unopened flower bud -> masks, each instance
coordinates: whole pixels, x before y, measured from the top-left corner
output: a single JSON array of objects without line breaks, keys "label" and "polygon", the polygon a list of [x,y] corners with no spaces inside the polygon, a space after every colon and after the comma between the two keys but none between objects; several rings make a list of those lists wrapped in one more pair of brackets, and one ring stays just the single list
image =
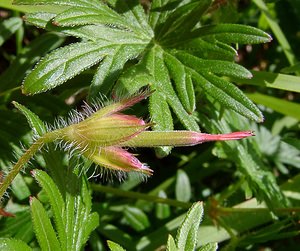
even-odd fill
[{"label": "unopened flower bud", "polygon": [[112,114],[105,116],[99,117],[97,112],[87,119],[77,124],[71,125],[63,129],[63,139],[70,142],[74,142],[75,144],[84,148],[89,148],[93,149],[101,147],[105,147],[109,146],[118,145],[123,142],[128,140],[147,128],[149,125],[144,122],[144,121],[133,116],[121,114]]},{"label": "unopened flower bud", "polygon": [[148,168],[145,164],[141,163],[134,155],[123,149],[119,147],[110,146],[110,147],[101,148],[98,152],[95,152],[89,155],[89,151],[85,151],[85,155],[95,163],[99,165],[110,169],[117,170],[125,172],[134,171],[140,172],[145,174],[150,175],[152,174],[152,170]]}]

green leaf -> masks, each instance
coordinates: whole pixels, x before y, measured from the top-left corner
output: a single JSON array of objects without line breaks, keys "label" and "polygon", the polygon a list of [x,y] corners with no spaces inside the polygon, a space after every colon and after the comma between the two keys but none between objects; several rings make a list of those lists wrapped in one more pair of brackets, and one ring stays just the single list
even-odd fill
[{"label": "green leaf", "polygon": [[197,131],[199,130],[199,128],[193,117],[189,114],[185,110],[175,92],[171,83],[168,71],[165,65],[163,60],[164,56],[164,51],[155,46],[149,54],[147,62],[147,67],[149,71],[154,78],[155,84],[154,82],[154,87],[157,92],[161,93],[161,94],[172,109],[181,122],[187,129]]},{"label": "green leaf", "polygon": [[10,18],[5,20],[0,23],[0,46],[12,35],[22,26],[23,22],[21,18],[17,17],[12,17]]},{"label": "green leaf", "polygon": [[297,63],[293,65],[288,67],[285,67],[282,69],[281,70],[282,73],[290,74],[292,73],[296,73],[300,71],[300,63]]},{"label": "green leaf", "polygon": [[252,74],[248,70],[241,66],[232,62],[229,62],[221,60],[205,60],[192,55],[191,54],[179,52],[174,55],[186,66],[194,69],[201,74],[202,72],[205,73],[213,73],[219,76],[224,76],[233,77],[239,79],[248,79],[252,78]]},{"label": "green leaf", "polygon": [[[116,47],[113,54],[104,58],[95,73],[92,83],[90,87],[90,97],[97,97],[98,93],[106,94],[112,89],[112,84],[116,81],[124,66],[128,59],[132,59],[137,57],[142,50],[137,47],[139,46],[123,46],[121,45]],[[138,91],[139,87],[138,89],[135,91]]]},{"label": "green leaf", "polygon": [[[78,177],[73,175],[72,179],[70,176],[70,181],[71,190],[67,193],[65,201],[65,209],[62,217],[64,221],[65,229],[67,234],[66,245],[66,250],[81,250],[82,246],[86,243],[90,234],[99,224],[99,218],[97,213],[90,213],[91,209],[91,197],[86,178],[84,176],[78,181]],[[76,228],[73,226],[76,225]]]},{"label": "green leaf", "polygon": [[173,239],[172,235],[168,235],[167,247],[166,250],[169,251],[178,251],[174,238]]},{"label": "green leaf", "polygon": [[[118,72],[121,71],[125,63],[130,59],[136,58],[144,49],[151,38],[148,32],[145,36],[144,31],[135,26],[131,25],[126,17],[129,15],[131,21],[133,14],[135,18],[143,23],[141,15],[138,13],[142,10],[131,10],[120,15],[106,5],[102,4],[85,6],[85,1],[79,3],[78,7],[73,7],[66,10],[57,15],[50,13],[34,13],[27,16],[27,20],[35,25],[55,31],[59,31],[72,36],[80,37],[90,42],[82,42],[67,46],[53,52],[40,61],[36,68],[25,78],[23,92],[27,94],[32,94],[42,92],[53,88],[65,82],[82,71],[103,60],[103,63],[96,72],[91,89],[91,94],[104,90],[107,92],[111,87],[113,83],[108,81],[114,81],[118,76]],[[119,25],[126,26],[126,29],[119,29]],[[70,1],[66,5],[77,6]],[[96,24],[108,24],[111,26],[99,25]],[[56,25],[50,25],[51,21]],[[57,25],[65,27],[57,27]],[[101,84],[103,88],[99,87]]]},{"label": "green leaf", "polygon": [[[133,95],[138,92],[141,88],[145,86],[149,86],[153,85],[154,81],[153,77],[150,74],[143,61],[140,62],[140,63],[124,71],[118,80],[114,92],[116,92],[120,91],[121,93],[124,91],[130,95]],[[151,98],[152,94],[150,97]]]},{"label": "green leaf", "polygon": [[64,6],[83,7],[93,7],[98,5],[99,4],[98,1],[94,0],[65,0],[67,1],[63,0],[13,0],[14,4],[23,5],[53,5]]},{"label": "green leaf", "polygon": [[190,75],[186,74],[186,72],[183,64],[173,56],[171,54],[165,53],[164,56],[165,63],[168,69],[170,77],[172,78],[175,84],[176,90],[178,94],[178,96],[181,102],[185,109],[188,113],[192,113],[195,109],[195,94],[193,84]]},{"label": "green leaf", "polygon": [[42,250],[61,250],[61,248],[58,240],[47,213],[42,205],[37,199],[33,197],[30,202],[31,208],[32,217],[34,229],[39,243]]},{"label": "green leaf", "polygon": [[[163,22],[159,20],[159,23],[161,23],[161,27],[157,27],[160,29],[156,29],[158,36],[157,36],[161,41],[160,37],[164,38],[169,36],[170,37],[180,36],[188,30],[190,30],[199,22],[201,17],[204,13],[209,7],[212,1],[213,0],[201,0],[199,1],[191,1],[185,4],[181,5],[174,10],[168,15],[166,20]],[[163,8],[164,6],[160,7]]]},{"label": "green leaf", "polygon": [[24,242],[20,240],[7,238],[0,238],[0,250],[11,251],[32,251],[32,249]]},{"label": "green leaf", "polygon": [[111,251],[125,251],[125,249],[124,249],[118,244],[114,242],[108,240],[107,242],[108,246],[109,247]]},{"label": "green leaf", "polygon": [[[55,26],[51,27],[53,26],[49,25],[50,21],[57,15],[55,13],[47,12],[36,12],[32,13],[27,13],[25,17],[26,22],[27,22],[40,28],[47,29],[45,28],[49,29],[53,28],[53,30],[55,30]],[[59,31],[59,27],[57,27],[56,30]]]},{"label": "green leaf", "polygon": [[20,174],[18,174],[11,184],[11,188],[15,196],[20,200],[22,200],[29,197],[31,194],[31,193],[28,186],[25,181],[22,175]]},{"label": "green leaf", "polygon": [[[151,116],[151,120],[154,124],[153,129],[158,131],[162,131],[173,130],[173,121],[170,109],[169,108],[167,101],[166,101],[164,96],[157,91],[150,96],[149,100],[150,104],[149,105],[149,109]],[[170,147],[160,147],[156,149],[156,153],[159,157],[163,157],[167,156],[170,152],[172,148]]]},{"label": "green leaf", "polygon": [[180,169],[177,171],[176,180],[175,191],[176,199],[180,201],[187,202],[191,199],[192,194],[191,193],[191,186],[189,178],[185,171],[184,171]]},{"label": "green leaf", "polygon": [[[7,9],[16,11],[24,13],[27,13],[47,11],[55,13],[61,12],[63,8],[67,8],[65,7],[60,6],[56,6],[44,5],[45,6],[40,5],[17,5],[15,0],[1,0],[0,3],[0,7]],[[28,0],[27,3],[28,4]]]},{"label": "green leaf", "polygon": [[177,244],[177,246],[179,250],[192,251],[195,249],[197,242],[197,234],[200,222],[201,222],[203,215],[203,206],[202,202],[198,202],[193,204],[193,205],[188,212],[181,226],[178,230],[176,238]]},{"label": "green leaf", "polygon": [[[155,210],[157,219],[165,219],[169,217],[171,213],[170,206],[166,204],[158,203],[157,202]],[[163,198],[167,198],[167,194],[162,190],[158,192],[158,197]]]},{"label": "green leaf", "polygon": [[55,87],[59,85],[78,74],[82,71],[88,68],[97,63],[103,58],[111,52],[111,46],[105,46],[101,43],[88,42],[82,43],[77,43],[58,49],[51,53],[41,60],[34,70],[25,78],[23,85],[23,92],[26,94],[34,94],[46,91]]},{"label": "green leaf", "polygon": [[100,224],[100,225],[97,229],[98,231],[108,239],[111,239],[118,240],[118,244],[119,244],[128,249],[130,249],[133,247],[134,243],[131,236],[126,232],[121,230],[115,226],[111,224],[107,223],[109,224]]},{"label": "green leaf", "polygon": [[201,75],[192,70],[190,70],[193,78],[200,87],[204,89],[204,91],[212,97],[220,102],[224,106],[232,109],[238,113],[242,115],[252,119],[258,122],[263,122],[263,116],[260,111],[245,94],[232,84],[231,83],[212,74],[202,73]]},{"label": "green leaf", "polygon": [[21,240],[25,242],[25,243],[29,243],[34,238],[34,234],[33,229],[29,207],[27,206],[19,206],[15,204],[14,206],[17,212],[11,211],[17,216],[15,217],[4,218],[6,219],[2,218],[0,222],[0,236],[5,237],[12,237],[15,239]]},{"label": "green leaf", "polygon": [[259,9],[262,13],[263,15],[266,19],[277,40],[284,52],[290,64],[292,65],[296,63],[296,57],[294,53],[293,52],[292,48],[289,43],[289,42],[281,28],[277,19],[278,18],[273,17],[268,8],[265,2],[261,0],[254,0],[253,2]]},{"label": "green leaf", "polygon": [[126,20],[125,20],[117,13],[107,6],[101,3],[99,3],[97,7],[98,8],[74,7],[66,10],[60,13],[53,19],[52,23],[57,26],[74,26],[90,24],[98,24],[113,25],[120,26],[123,28],[128,28],[126,24]]},{"label": "green leaf", "polygon": [[31,128],[35,133],[36,134],[40,136],[44,135],[47,131],[45,126],[43,122],[39,119],[39,117],[24,106],[16,102],[13,102],[14,106],[23,113],[23,114],[26,118]]},{"label": "green leaf", "polygon": [[151,38],[155,37],[154,36],[153,30],[152,30],[147,21],[147,17],[144,10],[142,6],[138,0],[124,1],[117,1],[113,0],[114,4],[113,5],[118,13],[122,13],[123,16],[126,21],[130,26],[131,30],[132,30],[139,34],[140,37]]},{"label": "green leaf", "polygon": [[166,0],[162,1],[158,0],[153,0],[151,3],[151,7],[149,15],[149,23],[151,26],[154,31],[155,29],[155,33],[157,33],[157,31],[156,27],[158,27],[162,25],[165,22],[168,15],[171,10],[175,8],[179,4],[178,1],[172,1]]},{"label": "green leaf", "polygon": [[[189,40],[200,37],[207,39],[214,39],[228,44],[233,43],[249,44],[262,43],[270,42],[272,40],[271,36],[257,28],[252,27],[244,25],[236,24],[218,24],[216,25],[210,25],[201,27],[190,32],[190,34],[187,34],[185,39],[178,41],[178,44],[182,44]],[[163,42],[166,43],[168,40]]]},{"label": "green leaf", "polygon": [[261,104],[272,109],[273,110],[288,116],[290,116],[300,120],[300,115],[299,113],[300,105],[296,103],[281,99],[281,98],[270,97],[270,96],[258,93],[255,93],[251,94],[247,94],[247,96],[255,102],[259,104]]},{"label": "green leaf", "polygon": [[295,76],[275,73],[263,71],[257,72],[259,71],[251,71],[253,75],[253,78],[249,79],[238,80],[234,80],[238,83],[240,83],[258,86],[272,88],[283,90],[296,92],[300,93],[300,78],[299,76]]},{"label": "green leaf", "polygon": [[125,219],[126,219],[129,225],[137,231],[142,231],[149,227],[150,225],[150,223],[146,214],[141,210],[139,208],[126,206],[124,212]]},{"label": "green leaf", "polygon": [[64,241],[66,238],[66,234],[63,223],[64,221],[62,217],[65,206],[62,196],[56,185],[46,172],[39,170],[36,169],[32,171],[33,178],[34,177],[44,190],[46,193],[49,199],[51,207],[54,217],[56,229],[58,233],[58,237],[59,237],[62,249],[64,250],[65,246],[64,245]]},{"label": "green leaf", "polygon": [[205,244],[205,245],[200,247],[198,250],[199,251],[217,251],[218,247],[218,244],[216,243],[207,243],[209,244]]},{"label": "green leaf", "polygon": [[41,57],[41,56],[50,51],[56,48],[61,45],[64,41],[64,37],[56,33],[47,33],[38,37],[25,47],[22,50],[12,62],[10,66],[0,75],[0,80],[1,84],[0,89],[2,91],[13,88],[19,85],[22,81],[28,71],[32,68],[33,64],[37,62]]}]

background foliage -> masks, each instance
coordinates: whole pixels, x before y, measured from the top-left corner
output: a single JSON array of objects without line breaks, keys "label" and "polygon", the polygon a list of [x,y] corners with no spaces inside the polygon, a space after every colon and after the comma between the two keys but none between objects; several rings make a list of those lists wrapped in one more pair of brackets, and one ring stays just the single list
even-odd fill
[{"label": "background foliage", "polygon": [[[215,250],[218,244],[220,249],[242,249],[255,250],[264,248],[297,250],[298,236],[299,189],[300,177],[297,173],[300,166],[299,118],[300,66],[297,62],[299,55],[299,1],[237,1],[233,0],[171,1],[125,1],[109,0],[104,4],[98,0],[47,1],[37,0],[16,0],[17,6],[6,0],[1,2],[0,44],[1,48],[0,73],[0,139],[0,162],[2,173],[6,173],[23,151],[19,141],[26,148],[31,144],[33,134],[42,135],[47,129],[44,122],[52,124],[57,116],[66,116],[71,108],[80,108],[84,100],[89,101],[106,95],[108,99],[134,93],[145,86],[155,91],[148,100],[137,105],[129,112],[145,118],[149,117],[155,124],[153,130],[188,129],[216,133],[250,129],[256,131],[256,137],[238,142],[211,143],[191,148],[177,148],[163,147],[155,149],[139,149],[140,158],[154,170],[154,175],[145,183],[132,174],[122,183],[98,174],[93,165],[79,157],[71,157],[50,143],[12,183],[9,199],[2,201],[6,211],[15,214],[14,218],[3,217],[0,221],[0,245],[10,246],[11,250],[37,248],[59,250],[153,250],[166,247],[170,250],[192,250],[196,247],[205,250]],[[203,212],[202,203],[195,203],[183,222],[186,211],[197,201],[204,201],[204,218],[198,231]],[[266,34],[262,30],[271,34],[273,40]]]}]

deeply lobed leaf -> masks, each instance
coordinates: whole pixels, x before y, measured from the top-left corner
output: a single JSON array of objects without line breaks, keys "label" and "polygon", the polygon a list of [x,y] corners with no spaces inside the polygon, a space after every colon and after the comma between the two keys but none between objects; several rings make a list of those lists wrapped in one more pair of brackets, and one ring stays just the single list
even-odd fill
[{"label": "deeply lobed leaf", "polygon": [[[174,125],[171,111],[188,130],[200,130],[192,113],[196,108],[195,87],[200,86],[204,92],[212,96],[225,107],[230,108],[243,115],[257,121],[263,121],[262,115],[255,105],[235,86],[223,79],[223,75],[237,79],[250,78],[252,74],[244,68],[232,62],[234,56],[237,52],[228,44],[235,43],[257,43],[270,41],[270,36],[260,30],[248,26],[232,24],[224,24],[201,26],[200,20],[211,4],[211,0],[178,2],[174,1],[153,1],[148,14],[144,10],[138,1],[108,1],[107,4],[93,2],[69,0],[63,4],[68,7],[57,14],[49,13],[34,13],[27,16],[28,21],[47,29],[58,31],[84,39],[83,41],[62,48],[51,53],[43,59],[24,81],[23,92],[27,94],[39,93],[53,88],[60,85],[94,65],[100,63],[95,73],[90,90],[90,98],[95,97],[99,91],[106,94],[112,89],[113,82],[117,81],[127,63],[132,59],[137,59],[135,64],[124,72],[115,90],[125,89],[130,93],[137,91],[141,86],[149,85],[159,93],[150,98],[150,112],[152,120],[155,124],[153,130],[172,130]],[[59,0],[47,2],[52,5],[62,4]],[[170,152],[170,148],[166,148],[160,155],[165,155]],[[33,4],[45,4],[46,2],[36,0]],[[164,107],[164,111],[159,111],[158,107]],[[139,75],[133,75],[138,71]]]}]

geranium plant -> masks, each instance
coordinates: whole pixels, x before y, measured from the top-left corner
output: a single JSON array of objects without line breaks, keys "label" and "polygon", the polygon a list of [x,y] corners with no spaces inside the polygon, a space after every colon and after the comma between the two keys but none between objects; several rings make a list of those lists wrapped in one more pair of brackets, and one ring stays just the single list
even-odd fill
[{"label": "geranium plant", "polygon": [[[243,247],[273,239],[279,239],[287,229],[285,236],[292,237],[298,233],[292,229],[292,220],[282,215],[287,212],[298,212],[297,203],[291,199],[299,182],[297,176],[292,178],[292,183],[278,185],[278,171],[287,174],[290,167],[299,167],[299,141],[283,141],[283,136],[271,137],[270,130],[256,124],[265,121],[261,110],[269,117],[269,110],[258,106],[252,100],[300,120],[295,111],[300,107],[288,101],[284,103],[289,109],[282,109],[282,102],[264,94],[250,93],[254,88],[238,84],[259,85],[291,91],[300,91],[293,85],[284,88],[281,79],[298,82],[298,77],[281,74],[275,76],[272,72],[254,72],[237,63],[240,49],[245,45],[248,55],[253,44],[266,44],[272,41],[272,37],[263,30],[250,25],[238,24],[232,17],[238,17],[236,1],[186,0],[14,0],[13,4],[6,4],[8,18],[0,24],[0,45],[6,46],[14,33],[16,56],[10,58],[9,53],[2,53],[11,63],[0,76],[0,98],[4,108],[2,117],[5,118],[3,138],[3,156],[1,156],[1,171],[0,197],[2,197],[0,249],[29,250],[39,247],[41,250],[81,250],[88,244],[88,250],[155,250],[165,243],[167,250],[217,250],[217,242],[231,238],[227,248]],[[262,1],[253,1],[267,18],[271,17]],[[266,136],[272,144],[270,148],[261,143]],[[270,22],[270,27],[277,27],[275,38],[281,37],[277,26]],[[297,72],[297,64],[285,71]],[[179,209],[190,209],[185,217]],[[29,128],[23,125],[23,114],[29,125]],[[23,219],[22,227],[18,228],[18,220]],[[273,131],[280,131],[279,122]],[[199,228],[205,210],[205,219]],[[172,237],[178,227],[176,239]],[[249,232],[261,226],[257,232]],[[12,161],[14,152],[17,161]],[[134,203],[126,198],[135,198]],[[289,153],[285,159],[282,153]],[[289,125],[293,125],[293,120],[289,120]],[[112,194],[123,199],[116,199]],[[201,143],[218,141],[201,145]]]}]

